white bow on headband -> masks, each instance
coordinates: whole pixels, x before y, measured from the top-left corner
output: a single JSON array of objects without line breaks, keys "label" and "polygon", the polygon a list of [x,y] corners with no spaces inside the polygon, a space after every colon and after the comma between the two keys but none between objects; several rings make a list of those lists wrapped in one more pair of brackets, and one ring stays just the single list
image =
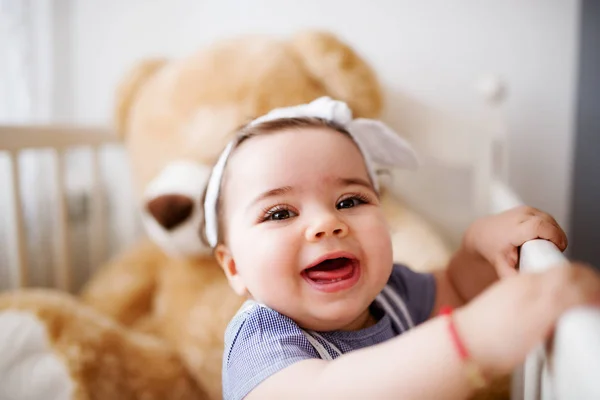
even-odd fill
[{"label": "white bow on headband", "polygon": [[[326,97],[321,97],[309,103],[296,106],[275,109],[249,123],[249,127],[268,121],[280,119],[306,117],[319,118],[333,122],[346,129],[359,148],[365,160],[368,172],[375,189],[379,190],[375,166],[414,169],[419,165],[416,154],[410,145],[389,127],[380,121],[361,118],[353,119],[351,110],[346,103]],[[213,249],[217,244],[218,233],[217,214],[217,203],[223,174],[225,166],[235,142],[230,142],[222,153],[214,167],[208,182],[204,205],[205,221],[205,235],[209,244]]]}]

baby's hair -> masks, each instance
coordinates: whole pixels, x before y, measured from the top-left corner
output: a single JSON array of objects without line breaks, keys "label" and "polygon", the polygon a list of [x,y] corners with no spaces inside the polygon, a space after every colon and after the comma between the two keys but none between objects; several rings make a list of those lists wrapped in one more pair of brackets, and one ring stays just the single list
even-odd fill
[{"label": "baby's hair", "polygon": [[[332,121],[313,117],[299,117],[295,118],[285,118],[270,120],[256,124],[246,124],[237,130],[235,136],[232,149],[230,155],[244,142],[254,137],[277,132],[284,130],[308,128],[328,128],[351,137],[348,131],[342,126]],[[218,232],[217,237],[217,244],[224,243],[225,234],[221,212],[222,208],[222,200],[221,191],[220,189],[216,207],[217,215]],[[200,236],[203,243],[209,247],[209,244],[205,234],[205,217],[203,213],[200,229]],[[205,188],[203,193],[201,205],[204,205],[207,190]],[[223,180],[226,174],[224,172]],[[222,180],[220,184],[224,185]]]}]

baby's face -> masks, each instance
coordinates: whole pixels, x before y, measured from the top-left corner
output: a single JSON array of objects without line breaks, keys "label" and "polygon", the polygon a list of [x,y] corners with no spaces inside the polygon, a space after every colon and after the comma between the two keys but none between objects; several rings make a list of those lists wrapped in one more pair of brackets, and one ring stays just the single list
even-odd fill
[{"label": "baby's face", "polygon": [[228,165],[223,188],[223,212],[227,246],[221,247],[221,260],[233,286],[239,293],[246,292],[256,300],[291,318],[304,328],[318,330],[345,329],[356,326],[356,322],[365,316],[369,305],[386,284],[392,268],[392,251],[389,231],[377,195],[372,186],[361,154],[351,138],[327,128],[302,128],[257,136],[246,141],[233,153]]}]

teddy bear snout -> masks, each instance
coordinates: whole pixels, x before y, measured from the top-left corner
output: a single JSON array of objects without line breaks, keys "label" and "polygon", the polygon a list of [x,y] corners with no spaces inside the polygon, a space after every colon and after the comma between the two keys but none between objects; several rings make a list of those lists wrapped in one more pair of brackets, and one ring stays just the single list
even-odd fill
[{"label": "teddy bear snout", "polygon": [[146,206],[147,210],[158,223],[168,231],[172,230],[187,220],[191,215],[194,208],[194,204],[193,200],[186,196],[179,194],[164,194],[149,201]]}]

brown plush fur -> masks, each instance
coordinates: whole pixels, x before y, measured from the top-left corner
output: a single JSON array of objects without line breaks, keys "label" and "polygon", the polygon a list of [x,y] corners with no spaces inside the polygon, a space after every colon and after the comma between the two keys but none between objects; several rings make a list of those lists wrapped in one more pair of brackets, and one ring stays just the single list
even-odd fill
[{"label": "brown plush fur", "polygon": [[135,330],[151,333],[162,338],[175,349],[190,372],[214,399],[220,396],[220,381],[224,331],[227,324],[243,300],[232,292],[219,266],[211,259],[177,259],[168,257],[152,243],[144,242],[128,254],[107,265],[83,291],[83,301]]},{"label": "brown plush fur", "polygon": [[193,377],[169,344],[153,335],[145,335],[126,328],[90,307],[83,305],[73,297],[60,292],[43,290],[28,290],[27,291],[0,294],[0,310],[6,309],[27,311],[38,318],[45,327],[47,335],[55,351],[67,366],[75,386],[74,399],[78,400],[99,399],[146,399],[151,400],[174,399],[183,400],[208,399],[207,395]]},{"label": "brown plush fur", "polygon": [[[65,362],[75,384],[77,399],[218,399],[221,395],[220,379],[224,328],[243,300],[231,291],[222,272],[211,256],[180,259],[168,256],[154,244],[143,240],[103,267],[91,280],[79,298],[53,292],[28,290],[0,295],[0,310],[19,309],[35,315],[47,331],[57,357]],[[169,161],[191,159],[211,166],[235,128],[272,108],[305,103],[325,94],[348,102],[356,117],[376,117],[382,109],[382,94],[374,73],[355,51],[332,35],[324,32],[303,32],[286,41],[265,37],[245,37],[227,40],[180,60],[156,59],[142,62],[125,77],[118,91],[116,107],[116,126],[127,147],[138,196]],[[384,203],[395,233],[394,248],[396,258],[420,269],[444,264],[450,252],[432,228],[393,197],[386,195]]]},{"label": "brown plush fur", "polygon": [[139,191],[170,161],[186,157],[212,164],[236,128],[253,118],[261,115],[273,108],[304,103],[324,95],[347,101],[357,117],[376,117],[381,110],[382,100],[379,86],[373,71],[352,49],[328,33],[304,32],[287,41],[251,36],[227,40],[187,58],[162,64],[155,60],[141,63],[125,81],[120,92],[124,97],[119,101],[118,124],[129,148],[135,180]]}]

